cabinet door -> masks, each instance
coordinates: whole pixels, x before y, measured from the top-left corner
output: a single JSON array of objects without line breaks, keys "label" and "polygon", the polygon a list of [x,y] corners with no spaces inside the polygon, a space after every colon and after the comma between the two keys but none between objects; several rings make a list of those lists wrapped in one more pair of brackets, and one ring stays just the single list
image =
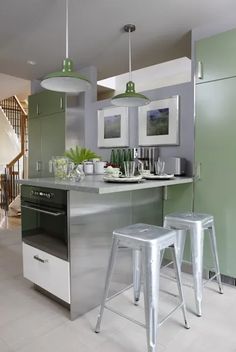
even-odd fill
[{"label": "cabinet door", "polygon": [[40,92],[33,95],[29,96],[29,118],[33,118],[38,117],[45,116],[56,113],[64,112],[65,110],[65,95],[64,93],[54,92],[49,91],[45,90],[45,91]]},{"label": "cabinet door", "polygon": [[37,93],[37,94],[32,95],[28,97],[28,105],[29,103],[28,109],[28,113],[29,119],[30,119],[42,116],[42,109],[41,111],[42,105],[42,95],[41,93]]},{"label": "cabinet door", "polygon": [[[197,63],[196,71],[196,75],[197,83],[205,82],[224,78],[229,77],[236,76],[236,29],[230,31],[224,32],[211,37],[200,40],[196,43],[196,65]],[[197,78],[199,74],[202,78]]]},{"label": "cabinet door", "polygon": [[44,91],[41,98],[41,106],[42,116],[46,116],[51,114],[63,112],[65,111],[65,94],[63,93],[58,92]]},{"label": "cabinet door", "polygon": [[41,159],[41,119],[39,118],[37,119],[29,119],[28,124],[28,144],[29,154],[28,159],[29,177],[41,177],[41,166],[42,168]]},{"label": "cabinet door", "polygon": [[66,302],[70,303],[70,275],[69,262],[56,257],[43,251],[29,245],[23,243],[23,269],[24,277],[58,297]]},{"label": "cabinet door", "polygon": [[[215,218],[219,256],[221,272],[232,277],[236,277],[236,266],[235,262],[236,242],[236,237],[235,235],[236,227],[236,125],[236,78],[229,79],[197,85],[196,92],[196,162],[201,164],[200,171],[200,180],[196,182],[195,191],[195,210],[199,212],[213,214]],[[208,248],[205,256],[207,264],[210,266],[210,254]]]},{"label": "cabinet door", "polygon": [[53,176],[49,172],[49,160],[51,160],[52,156],[60,156],[64,154],[65,150],[65,113],[56,114],[47,116],[40,119],[41,121],[41,146],[42,154],[41,158],[42,162],[42,177]]}]

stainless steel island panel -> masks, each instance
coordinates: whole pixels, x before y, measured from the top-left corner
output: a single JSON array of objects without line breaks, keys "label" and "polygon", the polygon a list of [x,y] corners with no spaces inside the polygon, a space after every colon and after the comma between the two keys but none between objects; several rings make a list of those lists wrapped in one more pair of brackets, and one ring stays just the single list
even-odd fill
[{"label": "stainless steel island panel", "polygon": [[[69,191],[69,204],[70,218],[69,225],[70,229],[69,248],[71,284],[71,302],[70,311],[72,320],[92,309],[100,304],[102,292],[104,287],[105,276],[112,238],[112,233],[114,229],[137,222],[142,222],[161,225],[162,221],[162,188],[150,189],[117,193],[113,194],[101,194],[87,193],[76,191]],[[126,248],[121,248],[117,258],[117,263],[112,282],[110,294],[114,294],[127,286],[132,282],[131,271],[131,251]]]}]

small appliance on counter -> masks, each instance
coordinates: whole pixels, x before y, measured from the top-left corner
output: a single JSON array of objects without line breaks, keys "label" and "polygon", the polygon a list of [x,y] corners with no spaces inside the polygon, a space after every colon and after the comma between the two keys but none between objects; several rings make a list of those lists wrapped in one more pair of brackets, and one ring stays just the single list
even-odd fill
[{"label": "small appliance on counter", "polygon": [[176,176],[184,176],[186,173],[186,159],[178,157],[170,157],[162,159],[165,161],[165,173],[169,174],[173,174]]},{"label": "small appliance on counter", "polygon": [[158,147],[137,147],[139,148],[135,148],[134,153],[135,158],[142,162],[144,170],[150,170],[153,174],[154,170],[154,164],[158,159],[159,154],[159,150]]}]

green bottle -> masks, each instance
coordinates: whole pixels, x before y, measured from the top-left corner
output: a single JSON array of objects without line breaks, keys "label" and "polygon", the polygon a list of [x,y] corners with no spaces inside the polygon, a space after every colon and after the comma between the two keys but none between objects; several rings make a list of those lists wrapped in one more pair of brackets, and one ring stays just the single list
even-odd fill
[{"label": "green bottle", "polygon": [[123,160],[122,153],[121,149],[117,149],[117,167],[121,168],[122,164],[123,164]]},{"label": "green bottle", "polygon": [[128,159],[128,153],[126,149],[123,149],[123,161],[128,161],[127,157]]},{"label": "green bottle", "polygon": [[117,165],[118,163],[116,150],[112,149],[110,157],[110,162],[111,166],[116,167],[117,167]]},{"label": "green bottle", "polygon": [[133,161],[134,160],[132,151],[129,147],[127,154],[127,161]]}]

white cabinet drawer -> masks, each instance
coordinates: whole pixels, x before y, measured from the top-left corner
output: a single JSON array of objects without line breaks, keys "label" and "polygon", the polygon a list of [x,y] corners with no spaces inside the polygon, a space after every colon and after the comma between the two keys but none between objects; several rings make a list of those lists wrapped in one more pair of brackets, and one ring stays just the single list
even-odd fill
[{"label": "white cabinet drawer", "polygon": [[24,277],[51,293],[58,297],[66,302],[70,303],[70,279],[69,262],[56,257],[36,248],[29,245],[23,243],[23,269]]}]

